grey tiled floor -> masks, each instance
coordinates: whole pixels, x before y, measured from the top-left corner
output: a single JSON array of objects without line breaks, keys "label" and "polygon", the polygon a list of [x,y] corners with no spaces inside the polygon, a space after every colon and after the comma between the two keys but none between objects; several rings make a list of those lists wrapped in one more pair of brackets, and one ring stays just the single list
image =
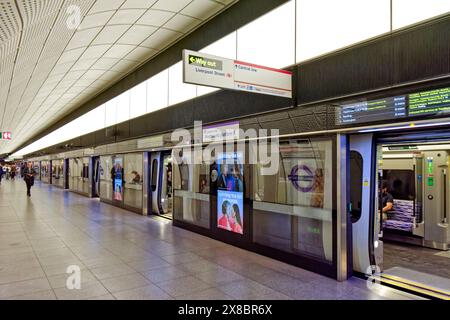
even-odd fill
[{"label": "grey tiled floor", "polygon": [[[32,190],[32,197],[27,199],[24,181],[3,181],[0,187],[0,299],[408,299],[413,297],[389,288],[369,290],[364,281],[354,278],[344,282],[339,282],[293,266],[213,240],[209,238],[175,227],[168,220],[142,216],[81,196],[38,182]],[[78,265],[81,269],[81,289],[70,290],[66,288],[66,270],[69,265]]]}]

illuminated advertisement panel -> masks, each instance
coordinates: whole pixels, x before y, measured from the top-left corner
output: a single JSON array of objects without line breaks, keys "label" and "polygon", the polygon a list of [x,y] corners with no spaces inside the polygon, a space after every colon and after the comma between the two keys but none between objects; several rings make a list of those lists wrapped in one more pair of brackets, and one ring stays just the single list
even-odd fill
[{"label": "illuminated advertisement panel", "polygon": [[118,201],[122,201],[123,197],[123,159],[120,157],[116,157],[114,160],[114,167],[112,168],[113,186],[113,199]]},{"label": "illuminated advertisement panel", "polygon": [[231,153],[227,153],[219,154],[218,158],[217,195],[217,227],[234,233],[243,234],[244,219],[243,218],[243,163],[242,154],[237,152],[233,152]]}]

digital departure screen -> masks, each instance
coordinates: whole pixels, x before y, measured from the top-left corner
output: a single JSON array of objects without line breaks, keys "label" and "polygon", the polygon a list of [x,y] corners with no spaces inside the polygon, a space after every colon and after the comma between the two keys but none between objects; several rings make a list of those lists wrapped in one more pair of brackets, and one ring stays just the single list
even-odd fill
[{"label": "digital departure screen", "polygon": [[446,113],[450,112],[450,87],[426,91],[410,94],[408,95],[409,105],[409,110],[408,115],[411,116],[426,115],[433,114]]},{"label": "digital departure screen", "polygon": [[365,101],[361,101],[353,103],[341,105],[338,111],[336,122],[341,125],[355,123],[359,123],[371,121],[378,121],[388,119],[406,117],[406,96],[396,96],[394,97],[389,97],[375,100]]},{"label": "digital departure screen", "polygon": [[336,125],[346,125],[396,119],[401,118],[429,115],[437,115],[446,113],[450,113],[450,87],[443,88],[384,98],[373,100],[358,101],[341,104],[337,110],[336,116]]}]

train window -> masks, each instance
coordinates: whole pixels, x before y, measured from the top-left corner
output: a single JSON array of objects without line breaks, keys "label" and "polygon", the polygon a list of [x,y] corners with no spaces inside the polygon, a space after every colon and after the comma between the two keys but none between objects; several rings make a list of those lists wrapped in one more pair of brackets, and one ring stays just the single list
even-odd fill
[{"label": "train window", "polygon": [[350,187],[350,209],[349,207],[352,224],[356,222],[360,219],[361,215],[362,192],[363,176],[363,159],[360,153],[352,150],[350,153],[350,164],[349,162],[350,170],[350,179],[349,183]]},{"label": "train window", "polygon": [[156,159],[154,159],[152,163],[152,169],[151,184],[151,188],[153,192],[156,191],[158,175],[158,160]]},{"label": "train window", "polygon": [[415,200],[415,174],[413,170],[400,169],[390,170],[385,169],[383,172],[383,179],[387,181],[389,185],[389,191],[394,199],[401,200]]}]

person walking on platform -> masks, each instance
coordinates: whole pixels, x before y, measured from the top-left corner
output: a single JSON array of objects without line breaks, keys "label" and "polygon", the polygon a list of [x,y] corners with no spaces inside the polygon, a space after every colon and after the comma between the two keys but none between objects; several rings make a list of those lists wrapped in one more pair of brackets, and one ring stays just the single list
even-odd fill
[{"label": "person walking on platform", "polygon": [[24,178],[27,188],[27,196],[30,197],[31,197],[31,188],[34,184],[34,177],[36,173],[33,167],[31,162],[29,162],[27,166],[24,170],[23,175],[24,173]]},{"label": "person walking on platform", "polygon": [[0,165],[0,183],[1,185],[2,178],[4,173],[2,165]]},{"label": "person walking on platform", "polygon": [[16,168],[14,164],[12,167],[11,165],[11,170],[10,174],[11,180],[15,180],[16,170]]},{"label": "person walking on platform", "polygon": [[20,173],[22,178],[24,178],[24,170],[26,169],[27,165],[24,163],[22,163],[20,167]]}]

